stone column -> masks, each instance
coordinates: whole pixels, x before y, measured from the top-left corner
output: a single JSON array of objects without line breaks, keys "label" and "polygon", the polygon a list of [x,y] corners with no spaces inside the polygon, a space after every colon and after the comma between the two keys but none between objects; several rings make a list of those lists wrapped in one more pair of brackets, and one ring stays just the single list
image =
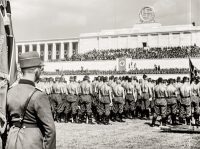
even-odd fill
[{"label": "stone column", "polygon": [[71,57],[73,53],[72,44],[72,42],[69,42],[69,57]]},{"label": "stone column", "polygon": [[53,47],[52,45],[52,59],[55,60],[56,58],[56,44],[54,43],[52,43]]},{"label": "stone column", "polygon": [[44,49],[44,61],[48,61],[48,44],[46,43],[43,45],[45,46]]}]

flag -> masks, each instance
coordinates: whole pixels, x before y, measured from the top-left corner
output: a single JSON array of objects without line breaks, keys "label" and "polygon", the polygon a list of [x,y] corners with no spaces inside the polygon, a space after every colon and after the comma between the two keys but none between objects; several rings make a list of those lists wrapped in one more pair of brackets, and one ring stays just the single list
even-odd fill
[{"label": "flag", "polygon": [[6,100],[8,88],[16,81],[17,77],[17,71],[16,58],[15,41],[14,39],[12,25],[11,16],[10,1],[8,0],[0,0],[0,131],[2,134],[5,130],[6,120],[5,122],[6,112]]},{"label": "flag", "polygon": [[189,66],[190,76],[190,80],[191,80],[197,77],[198,74],[197,71],[196,67],[194,66],[190,58],[189,59]]}]

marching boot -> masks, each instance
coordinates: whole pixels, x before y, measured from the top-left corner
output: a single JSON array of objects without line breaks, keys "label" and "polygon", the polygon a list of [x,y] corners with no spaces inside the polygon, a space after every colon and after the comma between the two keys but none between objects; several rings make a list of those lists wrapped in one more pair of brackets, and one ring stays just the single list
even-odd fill
[{"label": "marching boot", "polygon": [[122,113],[120,113],[119,116],[120,121],[118,122],[125,122],[123,119]]},{"label": "marching boot", "polygon": [[176,115],[174,114],[173,113],[171,117],[172,121],[172,125],[178,125],[178,123],[176,121]]},{"label": "marching boot", "polygon": [[186,121],[187,125],[190,125],[191,118],[190,117],[186,117]]},{"label": "marching boot", "polygon": [[78,123],[77,120],[76,114],[74,114],[72,115],[73,121],[73,123]]},{"label": "marching boot", "polygon": [[83,121],[82,122],[83,117],[82,119],[83,116],[80,114],[78,114],[78,122],[80,125]]},{"label": "marching boot", "polygon": [[114,122],[116,122],[116,114],[114,112],[112,115],[112,119],[110,119]]},{"label": "marching boot", "polygon": [[92,115],[88,115],[88,124],[96,124],[92,122]]},{"label": "marching boot", "polygon": [[68,114],[65,114],[64,119],[64,123],[68,123]]},{"label": "marching boot", "polygon": [[179,123],[181,124],[185,124],[185,122],[183,118],[181,117],[179,117]]},{"label": "marching boot", "polygon": [[199,114],[195,113],[194,115],[195,123],[196,126],[200,126],[199,119]]},{"label": "marching boot", "polygon": [[151,125],[151,127],[154,127],[156,122],[156,119],[158,118],[153,117]]},{"label": "marching boot", "polygon": [[151,120],[150,119],[149,109],[148,109],[144,111],[146,112],[145,113],[147,120]]},{"label": "marching boot", "polygon": [[133,119],[137,118],[135,116],[135,111],[131,111],[132,120]]},{"label": "marching boot", "polygon": [[163,117],[162,120],[162,126],[166,126],[166,117]]},{"label": "marching boot", "polygon": [[105,125],[109,125],[110,123],[109,122],[109,118],[110,120],[109,116],[106,116],[106,121]]},{"label": "marching boot", "polygon": [[120,122],[120,114],[118,112],[116,115],[116,121],[119,122]]}]

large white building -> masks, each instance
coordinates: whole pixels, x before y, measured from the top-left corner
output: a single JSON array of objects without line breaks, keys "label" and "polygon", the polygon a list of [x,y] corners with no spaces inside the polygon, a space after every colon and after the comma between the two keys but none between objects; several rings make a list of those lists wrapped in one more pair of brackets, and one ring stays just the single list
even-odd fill
[{"label": "large white building", "polygon": [[[114,60],[112,61],[96,61],[94,66],[91,62],[74,62],[64,61],[69,58],[74,54],[81,54],[85,53],[94,49],[98,50],[115,49],[135,48],[140,47],[159,47],[182,46],[195,45],[200,46],[200,26],[195,26],[195,23],[188,24],[184,25],[180,25],[164,26],[159,23],[156,23],[154,19],[155,15],[152,7],[144,7],[140,12],[140,23],[136,24],[129,28],[108,30],[101,30],[100,32],[92,33],[86,33],[80,34],[80,36],[76,38],[57,39],[47,40],[23,41],[17,42],[17,56],[24,52],[31,51],[38,51],[41,57],[46,63],[46,71],[52,71],[64,69],[65,70],[79,70],[82,68],[95,70],[93,69],[98,68],[104,70],[113,70],[117,68],[118,62]],[[148,60],[146,67],[151,68],[156,62],[151,62],[151,64]],[[169,63],[167,59],[166,63],[162,62],[163,63],[163,67],[167,67]],[[134,60],[140,65],[141,60]],[[198,58],[196,62],[199,62]]]}]

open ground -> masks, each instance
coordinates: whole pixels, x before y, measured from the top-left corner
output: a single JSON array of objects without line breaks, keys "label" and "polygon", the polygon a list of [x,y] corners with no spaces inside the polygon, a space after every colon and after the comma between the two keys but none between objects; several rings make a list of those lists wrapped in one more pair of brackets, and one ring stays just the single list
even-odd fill
[{"label": "open ground", "polygon": [[133,149],[192,149],[196,149],[200,148],[200,134],[173,133],[161,132],[159,127],[150,127],[149,125],[151,121],[143,120],[135,119],[137,120],[128,120],[124,123],[112,122],[111,125],[90,125],[88,124],[56,123],[57,135],[57,149],[116,149],[124,149],[128,148]]}]

